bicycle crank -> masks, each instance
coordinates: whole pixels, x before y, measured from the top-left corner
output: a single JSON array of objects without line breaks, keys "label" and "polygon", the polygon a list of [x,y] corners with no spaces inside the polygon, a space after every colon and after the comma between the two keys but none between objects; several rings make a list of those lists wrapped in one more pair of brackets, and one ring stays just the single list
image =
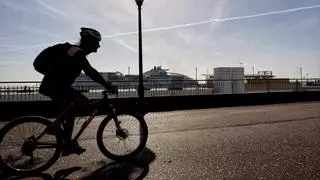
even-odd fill
[{"label": "bicycle crank", "polygon": [[32,157],[33,155],[33,153],[36,148],[35,138],[36,137],[32,136],[28,138],[23,144],[21,149],[22,153],[26,155],[27,156],[28,156]]}]

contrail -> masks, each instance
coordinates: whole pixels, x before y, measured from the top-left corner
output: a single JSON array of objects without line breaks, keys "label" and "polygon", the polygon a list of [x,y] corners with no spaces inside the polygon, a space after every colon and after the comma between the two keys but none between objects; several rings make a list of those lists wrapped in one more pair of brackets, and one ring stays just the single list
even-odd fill
[{"label": "contrail", "polygon": [[[300,11],[312,9],[320,8],[320,5],[314,5],[312,6],[307,6],[289,9],[276,11],[272,11],[263,13],[253,14],[254,15],[239,16],[226,18],[214,19],[210,19],[202,21],[195,22],[184,24],[169,26],[155,28],[143,30],[143,32],[153,32],[165,30],[169,30],[187,27],[191,27],[209,23],[216,22],[224,22],[240,20],[266,16],[274,15],[283,14]],[[101,37],[106,38],[110,38],[124,36],[137,34],[139,32],[137,31],[131,31],[133,32],[115,33],[117,34],[104,35]],[[19,47],[12,49],[13,51],[18,50],[36,49],[39,48],[45,47],[48,45],[36,45],[32,46],[24,47]]]},{"label": "contrail", "polygon": [[[216,19],[218,18],[201,21],[185,24],[170,26],[155,28],[144,30],[142,31],[145,32],[152,32],[165,30],[169,30],[187,27],[197,26],[200,25],[215,22],[221,22],[234,21],[243,19],[247,19],[259,17],[274,15],[283,14],[300,11],[311,9],[320,8],[320,5],[315,5],[311,6],[307,6],[296,8],[289,9],[276,11],[272,11],[263,13],[254,14],[252,15],[240,16],[225,18]],[[120,33],[108,35],[104,35],[103,38],[111,38],[115,37],[122,36],[137,34],[139,32],[137,31],[131,31],[133,32]]]},{"label": "contrail", "polygon": [[309,6],[296,8],[284,10],[274,11],[263,13],[256,14],[252,15],[242,16],[227,18],[220,19],[216,19],[216,21],[220,22],[231,21],[235,20],[246,19],[258,17],[273,15],[281,14],[285,14],[287,13],[299,11],[311,9],[320,8],[320,5],[316,5],[312,6]]}]

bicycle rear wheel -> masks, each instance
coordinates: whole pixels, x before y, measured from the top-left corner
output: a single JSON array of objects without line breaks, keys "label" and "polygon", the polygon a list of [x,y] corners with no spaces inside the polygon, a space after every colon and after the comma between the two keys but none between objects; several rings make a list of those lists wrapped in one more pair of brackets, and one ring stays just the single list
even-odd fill
[{"label": "bicycle rear wheel", "polygon": [[115,160],[119,160],[133,157],[143,150],[146,144],[148,136],[148,130],[147,125],[143,117],[136,113],[117,113],[116,116],[120,124],[120,129],[117,129],[115,122],[111,116],[107,116],[101,123],[98,129],[97,134],[97,143],[100,150],[104,155],[111,159]]},{"label": "bicycle rear wheel", "polygon": [[59,157],[61,152],[62,142],[60,137],[47,134],[43,134],[44,129],[52,123],[49,120],[42,117],[36,116],[24,116],[16,119],[10,122],[3,127],[0,132],[0,166],[5,170],[15,175],[28,175],[41,172],[51,167],[56,161]]}]

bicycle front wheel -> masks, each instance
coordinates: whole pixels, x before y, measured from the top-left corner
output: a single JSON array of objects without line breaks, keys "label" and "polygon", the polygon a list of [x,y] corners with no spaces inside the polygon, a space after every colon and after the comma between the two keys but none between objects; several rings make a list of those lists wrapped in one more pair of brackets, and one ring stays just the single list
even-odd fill
[{"label": "bicycle front wheel", "polygon": [[146,144],[148,136],[148,130],[147,125],[143,117],[136,113],[117,113],[116,115],[119,125],[119,127],[116,126],[116,120],[111,116],[107,116],[101,123],[98,129],[97,134],[97,143],[100,150],[104,155],[111,159],[115,160],[119,160],[133,157],[143,150]]},{"label": "bicycle front wheel", "polygon": [[52,123],[49,120],[42,117],[36,116],[24,116],[16,119],[10,122],[3,127],[0,132],[0,166],[5,170],[12,174],[19,175],[28,175],[41,172],[47,169],[59,158],[61,151],[61,147],[62,143],[61,138],[57,138],[56,136],[42,133],[46,127]]}]

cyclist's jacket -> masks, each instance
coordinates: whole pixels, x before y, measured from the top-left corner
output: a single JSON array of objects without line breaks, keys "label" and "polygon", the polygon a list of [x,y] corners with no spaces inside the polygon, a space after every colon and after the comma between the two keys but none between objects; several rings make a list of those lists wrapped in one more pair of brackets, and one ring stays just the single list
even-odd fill
[{"label": "cyclist's jacket", "polygon": [[68,43],[58,44],[49,48],[53,49],[48,55],[44,55],[40,53],[37,58],[47,58],[47,65],[45,69],[44,76],[40,87],[39,92],[46,95],[53,93],[57,91],[60,91],[71,86],[76,78],[79,76],[85,64],[89,63],[87,59],[85,54],[82,49],[75,45],[72,45]]}]

